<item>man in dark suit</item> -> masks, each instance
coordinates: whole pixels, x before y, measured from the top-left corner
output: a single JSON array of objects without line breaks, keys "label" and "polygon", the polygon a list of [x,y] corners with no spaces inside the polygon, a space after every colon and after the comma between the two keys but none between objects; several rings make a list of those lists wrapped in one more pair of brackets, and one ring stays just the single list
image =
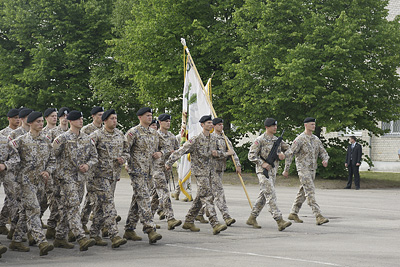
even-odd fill
[{"label": "man in dark suit", "polygon": [[351,188],[353,175],[354,175],[354,181],[356,189],[357,190],[361,189],[360,188],[360,183],[359,166],[361,165],[362,149],[361,145],[356,142],[357,140],[355,136],[351,136],[349,140],[350,141],[350,145],[348,146],[345,165],[348,169],[349,174],[347,186],[346,185],[345,189],[349,189]]}]

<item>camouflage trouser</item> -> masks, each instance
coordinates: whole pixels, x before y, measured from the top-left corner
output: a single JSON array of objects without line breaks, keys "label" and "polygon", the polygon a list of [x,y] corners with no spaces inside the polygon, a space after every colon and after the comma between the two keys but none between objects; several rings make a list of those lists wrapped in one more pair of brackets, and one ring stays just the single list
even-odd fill
[{"label": "camouflage trouser", "polygon": [[93,222],[90,229],[90,236],[94,237],[100,235],[100,231],[103,226],[108,229],[108,232],[111,238],[115,237],[118,233],[118,230],[116,220],[117,213],[115,207],[114,199],[111,184],[112,184],[112,180],[101,178],[94,178],[93,181],[93,192],[92,197],[96,197],[94,198],[95,203],[93,212],[94,214],[93,218]]},{"label": "camouflage trouser", "polygon": [[[217,171],[215,178],[215,179],[212,180],[212,191],[214,198],[214,202],[215,204],[218,208],[223,216],[224,221],[225,220],[231,218],[226,202],[226,199],[222,183],[223,172],[221,172]],[[199,215],[203,216],[205,212],[205,208],[204,204],[199,213]]]},{"label": "camouflage trouser", "polygon": [[136,229],[137,222],[140,220],[143,225],[143,232],[148,233],[151,229],[155,229],[155,225],[153,221],[153,216],[151,211],[150,198],[150,194],[148,185],[150,180],[150,177],[141,176],[132,174],[130,174],[131,179],[131,183],[133,190],[133,194],[132,199],[125,226],[125,230],[132,230]]},{"label": "camouflage trouser", "polygon": [[275,220],[278,220],[282,218],[282,214],[277,205],[277,201],[274,184],[275,184],[275,176],[272,176],[270,171],[269,176],[271,177],[266,178],[263,173],[257,173],[257,178],[258,176],[260,186],[260,190],[259,195],[255,203],[251,212],[252,216],[258,217],[261,211],[267,202],[269,205],[269,211],[272,215]]},{"label": "camouflage trouser", "polygon": [[81,220],[83,225],[85,225],[88,223],[91,212],[94,210],[95,201],[96,197],[94,194],[94,186],[93,181],[91,178],[86,184],[87,193],[86,194],[84,204],[81,213]]},{"label": "camouflage trouser", "polygon": [[209,218],[211,226],[213,227],[219,223],[216,213],[213,201],[213,196],[211,188],[211,182],[214,177],[208,176],[196,176],[197,186],[197,194],[193,201],[192,205],[187,214],[185,221],[189,223],[194,223],[195,218],[198,214],[202,206],[204,205],[209,213]]},{"label": "camouflage trouser", "polygon": [[50,213],[47,223],[48,228],[56,228],[57,225],[60,220],[60,212],[61,206],[59,203],[61,200],[61,189],[60,184],[58,179],[53,179],[51,186],[51,192],[50,194],[48,190],[47,196],[49,205],[49,209]]},{"label": "camouflage trouser", "polygon": [[168,220],[173,219],[174,215],[172,207],[171,200],[169,196],[169,192],[167,182],[165,175],[163,171],[156,171],[153,176],[153,180],[154,186],[156,192],[158,204],[152,201],[152,207],[153,216],[158,207],[160,207],[165,213],[167,221]]},{"label": "camouflage trouser", "polygon": [[61,200],[58,205],[62,206],[61,208],[61,218],[59,223],[56,228],[56,239],[65,239],[67,235],[69,230],[71,230],[75,236],[78,241],[86,236],[82,226],[79,210],[80,205],[81,201],[81,194],[83,197],[82,188],[85,182],[79,181],[72,181],[60,180],[61,190]]},{"label": "camouflage trouser", "polygon": [[7,172],[0,180],[0,185],[3,184],[6,197],[5,196],[3,207],[0,213],[0,226],[5,226],[8,222],[8,220],[13,218],[17,215],[18,209],[18,203],[16,199],[16,194],[15,189],[18,185],[15,181],[15,177],[13,173]]},{"label": "camouflage trouser", "polygon": [[315,194],[315,189],[314,182],[316,171],[314,170],[300,170],[302,171],[298,171],[298,173],[301,184],[295,200],[292,207],[291,213],[299,214],[298,213],[302,205],[305,201],[307,198],[307,203],[312,209],[313,214],[316,216],[321,213],[319,205],[316,203]]},{"label": "camouflage trouser", "polygon": [[35,184],[28,182],[26,178],[23,183],[20,184],[21,188],[21,202],[26,215],[27,216],[20,216],[15,233],[14,231],[13,241],[18,242],[22,242],[22,234],[24,233],[24,229],[19,228],[24,225],[19,222],[25,220],[29,231],[36,242],[40,244],[47,241],[45,237],[40,219],[40,206],[39,199],[41,199],[45,193],[45,187],[44,183],[40,180]]}]

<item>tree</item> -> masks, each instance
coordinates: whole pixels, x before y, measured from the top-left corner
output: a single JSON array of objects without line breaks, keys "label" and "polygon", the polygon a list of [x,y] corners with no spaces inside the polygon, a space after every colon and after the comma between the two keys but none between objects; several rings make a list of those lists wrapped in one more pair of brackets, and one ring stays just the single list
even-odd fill
[{"label": "tree", "polygon": [[246,44],[242,47],[237,47],[236,52],[241,59],[239,63],[230,66],[236,75],[231,83],[234,90],[228,91],[228,97],[233,98],[232,109],[235,124],[240,126],[238,130],[243,134],[262,128],[262,122],[266,116],[275,117],[279,122],[280,128],[290,129],[287,136],[293,138],[295,133],[301,131],[303,118],[309,116],[316,117],[318,125],[330,131],[340,131],[348,127],[358,129],[366,129],[375,135],[384,133],[377,125],[378,121],[394,120],[400,112],[399,99],[399,79],[396,69],[399,65],[400,39],[399,20],[387,21],[387,11],[385,7],[389,1],[357,0],[350,1],[342,0],[325,1],[317,0],[284,0],[266,1],[246,0],[244,5],[234,14],[234,22],[238,25],[237,32]]},{"label": "tree", "polygon": [[81,110],[87,114],[91,107],[96,104],[96,100],[92,98],[92,89],[89,84],[90,72],[97,61],[103,59],[106,46],[105,39],[111,39],[111,32],[110,15],[112,11],[112,0],[89,0],[85,1],[63,0],[50,1],[46,0],[34,0],[30,1],[14,0],[2,0],[0,14],[0,56],[2,60],[0,71],[0,91],[3,95],[1,113],[5,114],[7,109],[14,107],[25,106],[38,110],[43,110],[51,106],[58,107],[65,106]]},{"label": "tree", "polygon": [[[183,50],[180,41],[181,37],[185,38],[196,63],[197,67],[204,82],[215,73],[213,80],[214,104],[218,114],[223,115],[227,111],[224,107],[227,98],[222,97],[225,93],[224,85],[227,75],[223,70],[223,64],[235,62],[232,53],[236,44],[235,30],[232,21],[232,15],[236,8],[241,6],[243,0],[211,1],[168,0],[164,1],[148,0],[132,1],[131,14],[125,22],[117,20],[115,25],[122,25],[123,30],[118,30],[118,36],[111,41],[113,58],[124,66],[124,76],[133,81],[137,89],[138,101],[143,105],[148,105],[156,109],[157,113],[170,112],[173,116],[173,125],[175,130],[179,129],[180,121],[183,81]],[[125,14],[126,5],[119,3],[115,14]]]}]

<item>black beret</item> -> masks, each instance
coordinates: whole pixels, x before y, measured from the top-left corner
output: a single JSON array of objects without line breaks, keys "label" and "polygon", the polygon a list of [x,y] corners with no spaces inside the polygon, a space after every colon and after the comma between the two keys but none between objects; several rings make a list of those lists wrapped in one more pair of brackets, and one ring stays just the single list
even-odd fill
[{"label": "black beret", "polygon": [[24,118],[28,116],[33,110],[28,108],[23,108],[23,109],[19,111],[19,116],[20,118]]},{"label": "black beret", "polygon": [[104,108],[102,107],[94,107],[91,111],[91,115],[94,115],[99,112],[104,112]]},{"label": "black beret", "polygon": [[265,122],[264,120],[264,125],[268,127],[269,127],[273,125],[277,125],[277,121],[273,118],[266,118]]},{"label": "black beret", "polygon": [[144,108],[139,109],[136,114],[138,116],[140,116],[148,112],[153,113],[151,108],[147,107],[142,107]]},{"label": "black beret", "polygon": [[57,116],[60,117],[64,115],[64,114],[67,115],[68,115],[69,111],[70,112],[69,108],[65,107],[62,107],[58,112]]},{"label": "black beret", "polygon": [[102,115],[102,121],[104,121],[112,114],[116,114],[115,110],[113,109],[112,109],[105,111]]},{"label": "black beret", "polygon": [[45,116],[43,117],[48,117],[50,115],[54,112],[57,112],[57,109],[55,108],[49,108],[45,110],[43,115]]},{"label": "black beret", "polygon": [[37,119],[43,116],[41,112],[36,111],[32,111],[28,116],[27,121],[27,123],[31,123],[35,121]]},{"label": "black beret", "polygon": [[17,109],[12,109],[7,113],[7,117],[11,118],[19,115],[19,110]]},{"label": "black beret", "polygon": [[80,119],[82,116],[83,118],[83,116],[82,112],[76,110],[72,110],[74,111],[69,112],[67,116],[67,120],[73,121],[76,120]]},{"label": "black beret", "polygon": [[200,123],[204,123],[204,122],[212,120],[212,119],[211,115],[205,115],[201,117],[199,121]]},{"label": "black beret", "polygon": [[150,124],[150,125],[154,124],[158,124],[158,121],[155,119],[153,119],[151,123]]},{"label": "black beret", "polygon": [[214,118],[213,121],[213,125],[216,125],[220,123],[223,123],[223,120],[220,118]]},{"label": "black beret", "polygon": [[165,121],[169,119],[170,121],[171,119],[171,115],[165,113],[160,115],[159,114],[158,120],[161,121]]},{"label": "black beret", "polygon": [[304,119],[304,123],[312,122],[316,122],[316,119],[311,117],[308,117]]}]

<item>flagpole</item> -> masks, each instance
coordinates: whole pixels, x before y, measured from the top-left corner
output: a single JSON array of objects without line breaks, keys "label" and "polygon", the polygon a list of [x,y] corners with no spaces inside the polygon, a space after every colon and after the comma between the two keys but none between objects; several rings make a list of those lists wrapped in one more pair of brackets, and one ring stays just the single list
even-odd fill
[{"label": "flagpole", "polygon": [[[195,70],[195,72],[199,80],[202,81],[200,76],[192,58],[189,50],[187,46],[186,47],[186,42],[184,38],[181,38],[181,42],[184,47],[185,50],[188,55],[188,60],[190,60]],[[215,110],[207,94],[203,84],[201,81],[200,85],[201,84],[203,91],[206,97],[206,101],[207,101],[210,107],[214,117],[215,119],[217,116]],[[251,209],[253,208],[246,188],[242,177],[240,173],[237,173],[238,175],[243,188]],[[226,136],[223,132],[223,136],[227,147],[230,149]],[[232,160],[236,170],[237,166],[235,161],[233,155],[231,155]]]}]

